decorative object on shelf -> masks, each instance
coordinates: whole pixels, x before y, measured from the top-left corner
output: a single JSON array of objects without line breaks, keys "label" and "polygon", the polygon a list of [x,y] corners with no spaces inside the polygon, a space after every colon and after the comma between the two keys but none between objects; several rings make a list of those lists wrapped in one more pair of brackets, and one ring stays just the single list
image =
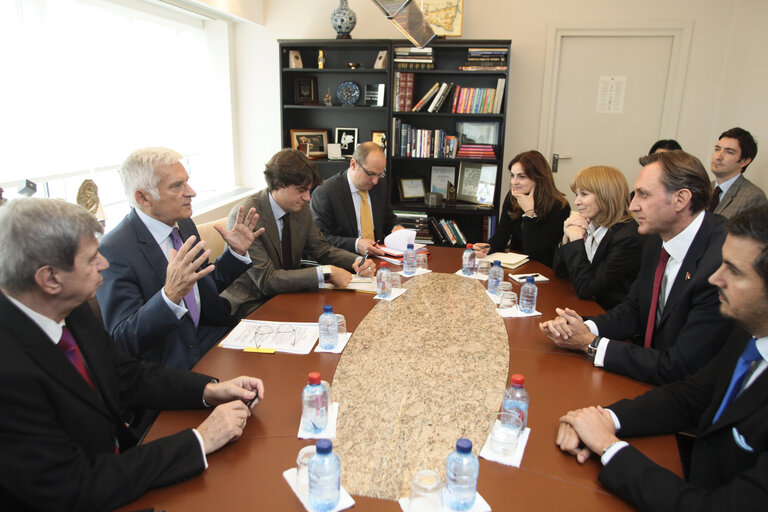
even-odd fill
[{"label": "decorative object on shelf", "polygon": [[103,208],[98,195],[98,186],[92,179],[85,179],[82,183],[78,190],[76,199],[76,203],[94,215],[103,224],[106,219]]},{"label": "decorative object on shelf", "polygon": [[453,183],[449,181],[447,184],[447,192],[445,197],[445,201],[446,205],[455,205],[457,197],[456,196],[456,188]]},{"label": "decorative object on shelf", "polygon": [[37,189],[36,183],[33,182],[27,179],[23,183],[19,185],[18,193],[25,196],[30,197],[36,193]]},{"label": "decorative object on shelf", "polygon": [[433,166],[431,169],[430,191],[433,192],[445,195],[448,191],[448,186],[449,182],[453,182],[455,179],[455,167],[449,166]]},{"label": "decorative object on shelf", "polygon": [[387,50],[379,51],[376,59],[373,65],[373,69],[386,69],[388,65]]},{"label": "decorative object on shelf", "polygon": [[427,46],[437,36],[420,9],[417,2],[413,1],[400,0],[396,1],[390,0],[373,0],[379,7],[385,15],[388,20],[392,22],[400,32],[404,35],[416,46],[423,48]]},{"label": "decorative object on shelf", "polygon": [[341,149],[341,144],[335,143],[328,143],[328,160],[344,160],[346,159],[342,156]]},{"label": "decorative object on shelf", "polygon": [[298,69],[303,68],[303,65],[301,56],[300,51],[296,50],[291,50],[287,53],[289,54],[288,60],[289,68],[294,69]]},{"label": "decorative object on shelf", "polygon": [[293,79],[294,99],[294,104],[317,104],[318,100],[317,85],[317,77],[307,76],[305,77],[297,77]]},{"label": "decorative object on shelf", "polygon": [[425,196],[425,191],[424,180],[421,178],[402,178],[399,180],[400,196],[402,202],[419,201],[423,201]]},{"label": "decorative object on shelf", "polygon": [[347,65],[349,69],[353,70],[357,69],[362,66],[361,65],[359,62],[348,62]]},{"label": "decorative object on shelf", "polygon": [[463,0],[420,0],[420,5],[424,16],[435,33],[440,36],[459,37],[462,35],[463,16]]},{"label": "decorative object on shelf", "polygon": [[431,192],[427,192],[425,195],[425,204],[429,207],[439,207],[442,205],[443,197],[443,193]]},{"label": "decorative object on shelf", "polygon": [[324,69],[325,61],[324,49],[319,49],[318,52],[318,69]]},{"label": "decorative object on shelf", "polygon": [[372,106],[384,106],[385,88],[385,83],[379,83],[377,84],[366,84],[365,98],[364,99],[365,105]]},{"label": "decorative object on shelf", "polygon": [[292,149],[299,150],[300,144],[309,144],[309,156],[314,158],[327,156],[328,136],[328,131],[323,129],[291,129],[290,132]]},{"label": "decorative object on shelf", "polygon": [[310,144],[306,142],[301,142],[303,143],[299,143],[299,145],[298,150],[306,156],[309,157],[310,148],[311,148]]},{"label": "decorative object on shelf", "polygon": [[336,93],[337,97],[343,105],[353,105],[360,99],[360,89],[357,83],[350,81],[344,81],[339,84]]},{"label": "decorative object on shelf", "polygon": [[341,145],[341,155],[346,158],[351,158],[357,145],[358,135],[358,128],[342,128],[340,127],[335,129],[335,142]]},{"label": "decorative object on shelf", "polygon": [[492,205],[494,196],[496,178],[498,167],[494,164],[485,164],[473,162],[462,162],[459,171],[458,188],[456,196],[459,200],[485,205]]},{"label": "decorative object on shelf", "polygon": [[330,19],[332,27],[337,33],[336,39],[351,39],[350,32],[355,28],[357,19],[355,12],[348,7],[348,0],[340,0],[339,5],[331,14]]},{"label": "decorative object on shelf", "polygon": [[371,133],[371,141],[381,146],[386,152],[387,144],[386,131],[372,130]]},{"label": "decorative object on shelf", "polygon": [[456,129],[459,145],[466,144],[473,144],[498,145],[499,124],[497,121],[489,122],[471,122],[461,121],[456,123]]},{"label": "decorative object on shelf", "polygon": [[327,106],[332,106],[332,97],[330,93],[330,86],[323,98],[323,103]]}]

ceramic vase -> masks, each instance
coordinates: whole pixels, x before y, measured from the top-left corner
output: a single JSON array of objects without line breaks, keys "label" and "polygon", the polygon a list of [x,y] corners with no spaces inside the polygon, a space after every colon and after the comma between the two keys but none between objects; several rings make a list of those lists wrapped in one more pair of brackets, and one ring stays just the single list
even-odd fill
[{"label": "ceramic vase", "polygon": [[337,33],[337,39],[351,39],[350,33],[354,28],[356,24],[356,14],[348,6],[348,0],[340,0],[339,5],[331,14],[330,18],[332,27]]}]

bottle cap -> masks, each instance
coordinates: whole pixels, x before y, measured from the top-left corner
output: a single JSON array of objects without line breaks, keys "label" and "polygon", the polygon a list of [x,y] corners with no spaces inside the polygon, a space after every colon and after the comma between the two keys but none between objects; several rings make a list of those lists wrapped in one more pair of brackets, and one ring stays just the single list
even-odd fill
[{"label": "bottle cap", "polygon": [[331,440],[327,439],[319,439],[316,444],[316,452],[320,454],[329,454],[332,450],[332,444]]},{"label": "bottle cap", "polygon": [[515,387],[523,387],[525,380],[524,376],[521,374],[516,374],[518,373],[511,375],[511,385]]},{"label": "bottle cap", "polygon": [[500,260],[494,260],[493,265],[494,266],[500,266],[501,264]]},{"label": "bottle cap", "polygon": [[472,443],[469,439],[463,438],[459,438],[456,443],[456,451],[463,453],[470,453],[472,450]]},{"label": "bottle cap", "polygon": [[526,279],[526,283],[534,283],[535,281],[535,276],[527,276]]},{"label": "bottle cap", "polygon": [[384,261],[382,261],[380,265],[380,268],[387,268],[389,266],[388,262]]},{"label": "bottle cap", "polygon": [[473,244],[468,243],[467,245],[466,243],[466,248],[469,249],[473,249]]},{"label": "bottle cap", "polygon": [[408,244],[407,245],[407,249],[414,249],[414,244],[410,243]]},{"label": "bottle cap", "polygon": [[323,308],[323,312],[326,313],[333,313],[333,306],[331,305],[324,305]]},{"label": "bottle cap", "polygon": [[320,383],[321,381],[321,375],[320,373],[315,371],[316,372],[310,372],[308,375],[308,382],[311,384],[315,385]]}]

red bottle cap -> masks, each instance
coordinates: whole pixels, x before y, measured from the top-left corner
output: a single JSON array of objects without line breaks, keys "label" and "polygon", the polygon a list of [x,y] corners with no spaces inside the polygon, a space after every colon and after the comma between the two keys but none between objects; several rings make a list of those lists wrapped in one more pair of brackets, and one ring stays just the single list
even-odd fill
[{"label": "red bottle cap", "polygon": [[469,244],[469,242],[466,246],[467,249],[473,249],[473,244]]},{"label": "red bottle cap", "polygon": [[511,384],[516,387],[523,387],[525,380],[524,376],[521,374],[513,374],[511,377]]},{"label": "red bottle cap", "polygon": [[382,261],[380,265],[381,268],[385,268],[388,267],[388,262],[384,261]]},{"label": "red bottle cap", "polygon": [[309,383],[314,385],[319,384],[320,384],[321,380],[321,374],[318,372],[310,372],[308,375],[308,379]]}]

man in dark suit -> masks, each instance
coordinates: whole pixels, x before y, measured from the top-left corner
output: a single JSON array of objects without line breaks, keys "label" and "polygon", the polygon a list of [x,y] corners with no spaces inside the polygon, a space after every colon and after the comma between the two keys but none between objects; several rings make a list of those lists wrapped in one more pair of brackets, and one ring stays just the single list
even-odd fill
[{"label": "man in dark suit", "polygon": [[[212,377],[141,362],[127,355],[112,341],[85,301],[92,299],[102,280],[100,273],[110,265],[99,252],[96,235],[103,230],[95,217],[80,207],[57,199],[18,199],[0,209],[0,413],[0,502],[2,510],[90,511],[111,510],[133,500],[151,488],[172,484],[202,472],[207,466],[206,455],[239,437],[251,413],[245,402],[263,396],[263,384],[257,378],[243,377],[219,383]],[[128,436],[119,411],[139,405],[154,408],[202,408],[210,405],[218,405],[200,426],[139,446]]]},{"label": "man in dark suit", "polygon": [[383,255],[383,251],[377,247],[377,243],[383,240],[385,236],[402,227],[398,225],[390,201],[387,183],[383,181],[386,174],[386,156],[381,146],[373,142],[364,142],[356,148],[351,159],[349,169],[334,176],[320,186],[313,192],[310,206],[315,223],[321,232],[332,245],[362,255],[367,253],[378,256]]},{"label": "man in dark suit", "polygon": [[736,127],[722,133],[714,149],[711,165],[711,170],[715,177],[713,182],[714,189],[710,206],[710,210],[725,217],[729,218],[746,209],[768,203],[765,193],[758,187],[743,176],[748,166],[755,158],[757,151],[757,144],[749,132],[741,128]]},{"label": "man in dark suit", "polygon": [[[256,227],[265,230],[263,235],[253,241],[249,251],[254,266],[234,281],[221,295],[232,305],[232,313],[239,317],[246,316],[271,297],[280,293],[317,290],[323,288],[326,282],[339,287],[346,287],[352,278],[349,271],[358,272],[362,276],[372,276],[376,265],[369,259],[360,267],[361,259],[351,252],[331,246],[314,224],[309,210],[310,190],[321,181],[316,165],[298,150],[284,149],[274,155],[266,165],[265,174],[267,188],[247,198],[242,205],[232,210],[228,225],[233,226],[242,208],[254,209],[260,217]],[[301,268],[301,258],[308,258],[320,265]]]},{"label": "man in dark suit", "polygon": [[[641,510],[654,511],[726,511],[768,510],[768,372],[764,372],[768,364],[768,205],[742,212],[727,223],[728,235],[722,249],[723,264],[709,279],[719,290],[722,314],[740,324],[722,350],[709,364],[684,380],[657,388],[631,400],[622,400],[606,408],[592,407],[569,412],[561,420],[556,442],[561,449],[576,456],[579,463],[584,463],[591,453],[602,454],[601,461],[604,466],[598,477],[606,487]],[[698,425],[686,481],[657,465],[618,437],[671,433]]]},{"label": "man in dark suit", "polygon": [[243,219],[243,210],[239,210],[237,221],[229,231],[215,226],[229,247],[212,265],[207,261],[209,255],[192,219],[191,199],[196,195],[188,183],[189,176],[180,161],[181,155],[166,148],[145,148],[133,152],[122,165],[120,173],[127,196],[133,208],[123,221],[103,238],[100,249],[111,265],[104,272],[104,284],[96,294],[108,333],[132,356],[176,368],[190,369],[236,322],[218,294],[252,265],[246,251],[260,232],[252,232],[259,216],[252,209]]},{"label": "man in dark suit", "polygon": [[[596,366],[640,380],[657,384],[676,381],[694,372],[706,364],[718,352],[731,330],[731,323],[719,314],[716,288],[706,280],[721,264],[721,248],[724,238],[721,217],[704,211],[711,195],[711,187],[704,168],[697,158],[679,151],[660,152],[640,158],[642,169],[635,184],[635,194],[629,209],[637,214],[639,234],[652,235],[645,244],[639,274],[624,301],[602,315],[586,322],[572,309],[557,309],[558,318],[540,324],[542,331],[560,347],[586,352]],[[616,341],[641,336],[638,344]]]}]

